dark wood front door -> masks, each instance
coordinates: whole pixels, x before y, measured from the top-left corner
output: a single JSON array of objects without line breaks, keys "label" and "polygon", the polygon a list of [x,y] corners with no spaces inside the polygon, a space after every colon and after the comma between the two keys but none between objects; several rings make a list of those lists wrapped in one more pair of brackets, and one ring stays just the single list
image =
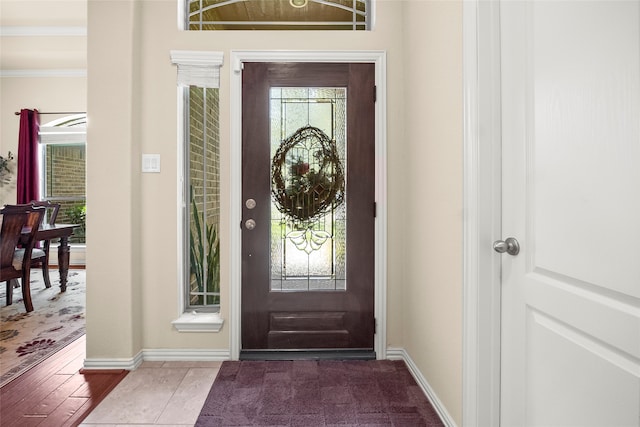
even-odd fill
[{"label": "dark wood front door", "polygon": [[375,128],[374,124],[375,84],[374,64],[320,63],[245,63],[243,70],[243,197],[241,358],[264,357],[289,357],[293,354],[348,354],[374,357],[374,310]]}]

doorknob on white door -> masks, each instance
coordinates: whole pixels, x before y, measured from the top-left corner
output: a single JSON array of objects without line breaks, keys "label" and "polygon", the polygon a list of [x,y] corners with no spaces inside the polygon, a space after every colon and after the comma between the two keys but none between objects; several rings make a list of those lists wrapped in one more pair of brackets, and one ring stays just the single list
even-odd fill
[{"label": "doorknob on white door", "polygon": [[494,242],[493,247],[494,250],[499,253],[507,253],[514,256],[518,254],[520,250],[520,246],[518,241],[514,237],[510,237],[505,240],[498,240]]}]

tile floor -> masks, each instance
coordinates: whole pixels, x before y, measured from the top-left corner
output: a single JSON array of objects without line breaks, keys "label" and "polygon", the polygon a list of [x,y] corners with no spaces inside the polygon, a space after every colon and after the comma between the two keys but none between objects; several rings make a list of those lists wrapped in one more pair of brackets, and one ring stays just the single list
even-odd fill
[{"label": "tile floor", "polygon": [[222,362],[144,362],[138,369],[129,373],[118,385],[89,415],[82,423],[80,427],[98,426],[102,427],[147,426],[170,426],[177,427],[194,425]]}]

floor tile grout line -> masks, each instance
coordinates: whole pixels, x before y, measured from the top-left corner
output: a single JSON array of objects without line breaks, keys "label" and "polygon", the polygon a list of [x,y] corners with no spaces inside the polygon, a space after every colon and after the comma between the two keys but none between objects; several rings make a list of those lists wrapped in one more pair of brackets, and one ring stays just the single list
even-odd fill
[{"label": "floor tile grout line", "polygon": [[[180,390],[182,386],[185,382],[189,376],[191,372],[197,369],[209,369],[216,370],[216,374],[212,382],[208,387],[210,389],[215,381],[215,377],[217,376],[217,371],[219,371],[219,368],[203,367],[198,367],[190,366],[187,370],[184,376],[177,386],[174,390],[171,397],[170,397],[165,406],[158,417],[155,421],[155,425],[167,425],[165,424],[158,424],[158,420],[162,418],[166,411],[168,406],[170,405],[178,390]],[[205,394],[205,398],[202,403],[203,405],[206,400],[206,396],[208,395],[208,390]],[[184,424],[184,425],[190,426],[192,424]],[[202,408],[198,409],[198,414]],[[171,367],[166,369],[172,369]],[[179,424],[181,427],[183,424]]]},{"label": "floor tile grout line", "polygon": [[[184,374],[182,378],[177,385],[173,390],[170,397],[168,398],[159,414],[158,414],[154,420],[154,425],[163,425],[157,423],[162,417],[176,394],[177,390],[179,390],[181,386],[185,381],[191,368],[186,368]],[[166,362],[163,362],[161,369],[181,369],[179,368],[164,368]]]}]

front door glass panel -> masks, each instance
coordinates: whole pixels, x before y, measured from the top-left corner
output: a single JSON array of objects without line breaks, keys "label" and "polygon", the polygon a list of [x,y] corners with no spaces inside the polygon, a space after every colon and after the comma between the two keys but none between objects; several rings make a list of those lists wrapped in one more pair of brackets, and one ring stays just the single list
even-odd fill
[{"label": "front door glass panel", "polygon": [[291,88],[277,87],[270,90],[271,192],[271,222],[270,226],[271,288],[272,292],[293,291],[346,291],[346,229],[347,225],[346,206],[346,88]]}]

